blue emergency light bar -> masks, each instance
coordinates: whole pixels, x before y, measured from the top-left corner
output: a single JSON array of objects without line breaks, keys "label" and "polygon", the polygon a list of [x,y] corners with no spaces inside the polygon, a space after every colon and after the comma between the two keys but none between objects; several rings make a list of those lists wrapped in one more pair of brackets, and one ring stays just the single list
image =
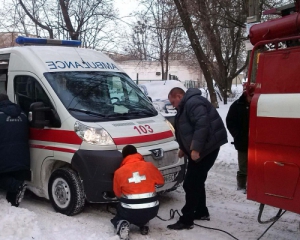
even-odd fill
[{"label": "blue emergency light bar", "polygon": [[38,38],[32,38],[28,37],[18,36],[19,37],[15,40],[17,44],[24,45],[40,44],[41,45],[54,45],[73,46],[79,46],[81,45],[81,41],[77,40],[58,40],[54,39]]}]

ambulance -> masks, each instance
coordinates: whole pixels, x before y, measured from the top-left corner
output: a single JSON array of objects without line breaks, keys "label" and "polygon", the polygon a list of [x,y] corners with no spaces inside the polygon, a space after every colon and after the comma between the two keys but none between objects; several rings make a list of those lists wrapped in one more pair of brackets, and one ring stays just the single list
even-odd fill
[{"label": "ambulance", "polygon": [[103,203],[117,200],[112,191],[114,171],[119,167],[122,160],[122,148],[128,144],[134,145],[143,156],[145,160],[153,163],[162,173],[165,179],[165,185],[157,189],[158,193],[173,190],[183,181],[185,168],[184,159],[177,156],[178,144],[175,140],[173,127],[163,116],[156,111],[149,99],[118,65],[104,54],[95,50],[80,48],[80,41],[54,40],[37,38],[17,37],[16,42],[22,46],[0,49],[0,91],[7,93],[11,101],[21,106],[22,110],[27,114],[30,124],[31,179],[28,180],[28,188],[36,195],[50,200],[54,209],[58,212],[67,215],[74,215],[83,210],[85,202],[96,203]]},{"label": "ambulance", "polygon": [[[299,8],[296,12],[292,11],[289,15],[251,26],[249,35],[250,40],[254,47],[251,54],[248,76],[248,81],[246,86],[248,94],[254,92],[250,107],[249,139],[248,154],[248,172],[247,199],[261,203],[259,211],[258,221],[261,223],[271,222],[279,219],[282,215],[282,210],[291,211],[300,214],[300,109],[300,81],[299,77],[300,61],[300,36],[299,38],[300,17]],[[262,213],[265,205],[269,205],[280,209],[275,217],[265,221],[261,220]]]}]

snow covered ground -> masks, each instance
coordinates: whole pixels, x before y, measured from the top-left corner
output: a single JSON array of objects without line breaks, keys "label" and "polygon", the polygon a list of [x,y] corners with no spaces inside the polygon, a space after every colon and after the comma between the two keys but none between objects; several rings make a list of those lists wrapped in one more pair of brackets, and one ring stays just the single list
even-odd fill
[{"label": "snow covered ground", "polygon": [[[6,201],[4,192],[0,190],[0,240],[103,240],[115,240],[120,239],[115,234],[110,221],[113,215],[107,211],[107,204],[88,204],[85,208],[83,212],[78,215],[70,217],[57,213],[55,213],[49,201],[39,198],[27,191],[24,199],[21,203],[19,208],[12,207]],[[257,219],[259,204],[255,202],[247,200],[246,195],[236,189],[237,154],[234,148],[230,143],[232,140],[229,135],[229,142],[221,148],[219,155],[215,164],[210,172],[206,183],[207,195],[207,203],[211,217],[211,221],[195,221],[195,223],[202,226],[224,230],[231,234],[237,239],[243,240],[252,239],[258,239],[270,224],[258,224]],[[178,220],[178,215],[175,215],[175,219],[168,221],[163,221],[158,218],[153,219],[150,223],[150,232],[148,236],[142,236],[136,227],[131,226],[130,240],[179,240],[186,239],[193,240],[200,239],[217,240],[222,239],[227,240],[234,238],[223,232],[196,226],[190,230],[174,231],[168,230],[166,226]],[[300,216],[294,213],[286,212],[261,239],[278,240],[289,240],[300,239]],[[158,215],[167,220],[170,216],[170,210],[180,210],[185,201],[184,199],[185,195],[181,186],[177,190],[160,196],[161,207]],[[277,209],[270,207],[266,207],[263,216],[263,220],[272,217],[277,213]],[[224,120],[231,103],[225,105],[221,102],[218,111]],[[108,208],[112,211],[115,209]]]}]

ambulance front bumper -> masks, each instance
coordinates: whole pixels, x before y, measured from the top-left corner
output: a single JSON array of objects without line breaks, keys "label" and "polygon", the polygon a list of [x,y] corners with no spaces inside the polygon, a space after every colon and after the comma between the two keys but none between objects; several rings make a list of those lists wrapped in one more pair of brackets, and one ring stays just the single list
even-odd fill
[{"label": "ambulance front bumper", "polygon": [[83,184],[85,194],[87,202],[109,202],[113,201],[114,196],[113,191],[113,178],[115,170],[119,167],[122,160],[122,155],[120,151],[114,150],[103,150],[99,151],[91,150],[78,150],[74,155],[72,159],[72,167],[78,172]]},{"label": "ambulance front bumper", "polygon": [[[72,166],[78,173],[83,184],[86,200],[89,202],[99,203],[117,201],[113,192],[113,178],[115,170],[119,168],[122,160],[122,155],[120,151],[114,150],[103,150],[99,151],[91,150],[83,150],[79,149],[74,155],[72,159]],[[157,192],[161,192],[170,191],[176,189],[183,180],[185,171],[185,164],[179,165],[174,164],[173,167],[161,169],[161,171],[165,179],[165,183],[163,186],[156,188]]]}]

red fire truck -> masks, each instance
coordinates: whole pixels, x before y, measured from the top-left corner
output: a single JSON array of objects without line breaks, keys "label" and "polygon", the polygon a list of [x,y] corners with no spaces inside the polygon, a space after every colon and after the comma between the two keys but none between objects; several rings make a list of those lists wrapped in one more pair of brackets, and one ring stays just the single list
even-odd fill
[{"label": "red fire truck", "polygon": [[292,11],[281,11],[283,17],[251,26],[249,34],[250,40],[254,47],[252,51],[248,75],[247,90],[255,93],[252,99],[250,109],[249,151],[248,156],[248,175],[247,198],[261,203],[258,221],[262,223],[270,221],[261,221],[261,216],[263,211],[264,205],[269,205],[280,209],[277,215],[270,220],[278,219],[282,210],[293,211],[291,212],[300,213],[300,103],[300,77],[299,73],[300,65],[300,16],[299,9],[300,1],[296,1]]}]

